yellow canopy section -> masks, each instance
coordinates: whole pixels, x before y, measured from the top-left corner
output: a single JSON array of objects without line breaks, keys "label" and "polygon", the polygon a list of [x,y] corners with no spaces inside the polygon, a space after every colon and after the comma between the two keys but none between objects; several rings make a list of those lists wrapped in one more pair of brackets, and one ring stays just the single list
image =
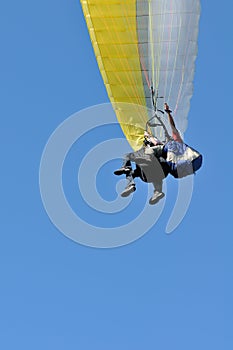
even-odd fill
[{"label": "yellow canopy section", "polygon": [[139,55],[137,30],[136,7],[136,0],[80,0],[82,5],[83,10],[92,43],[101,74],[107,90],[108,95],[115,111],[117,118],[126,137],[131,146],[135,150],[141,147],[143,139],[143,134],[148,117],[147,115],[145,94]]}]

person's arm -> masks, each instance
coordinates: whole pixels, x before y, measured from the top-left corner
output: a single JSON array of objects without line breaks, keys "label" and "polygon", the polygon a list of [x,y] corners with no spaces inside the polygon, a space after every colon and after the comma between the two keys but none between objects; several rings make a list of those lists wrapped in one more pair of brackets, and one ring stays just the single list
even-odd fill
[{"label": "person's arm", "polygon": [[183,142],[182,138],[181,138],[180,134],[175,125],[174,119],[173,118],[171,114],[171,111],[167,103],[164,104],[164,109],[165,111],[168,115],[169,122],[172,130],[172,136],[175,141],[179,142]]},{"label": "person's arm", "polygon": [[144,135],[144,137],[148,139],[148,141],[152,143],[154,146],[161,145],[162,143],[150,134],[147,132],[145,132]]},{"label": "person's arm", "polygon": [[150,141],[154,146],[161,145],[161,144],[162,143],[157,140],[152,136],[150,137]]}]

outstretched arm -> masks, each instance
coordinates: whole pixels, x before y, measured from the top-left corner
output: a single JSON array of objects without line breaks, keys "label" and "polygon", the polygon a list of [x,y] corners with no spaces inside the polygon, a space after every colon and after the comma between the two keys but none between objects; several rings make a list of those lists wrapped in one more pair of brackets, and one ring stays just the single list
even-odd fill
[{"label": "outstretched arm", "polygon": [[175,125],[175,123],[173,118],[171,114],[171,109],[170,111],[169,107],[167,103],[164,104],[164,109],[165,111],[168,115],[169,122],[172,130],[172,136],[175,141],[179,142],[183,142],[182,138],[181,138],[180,134]]}]

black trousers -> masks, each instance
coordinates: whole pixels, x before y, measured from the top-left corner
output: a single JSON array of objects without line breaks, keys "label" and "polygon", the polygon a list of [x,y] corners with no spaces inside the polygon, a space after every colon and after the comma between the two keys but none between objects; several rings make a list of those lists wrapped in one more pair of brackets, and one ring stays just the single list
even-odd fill
[{"label": "black trousers", "polygon": [[[130,168],[130,173],[126,175],[127,182],[127,187],[130,185],[135,184],[134,179],[138,177],[145,182],[153,183],[155,190],[162,192],[162,185],[163,179],[167,176],[169,172],[169,168],[165,160],[161,157],[157,158],[154,154],[145,154],[145,148],[143,147],[135,152],[129,153],[125,155],[124,159],[123,166]],[[132,161],[137,165],[135,169],[132,168]]]}]

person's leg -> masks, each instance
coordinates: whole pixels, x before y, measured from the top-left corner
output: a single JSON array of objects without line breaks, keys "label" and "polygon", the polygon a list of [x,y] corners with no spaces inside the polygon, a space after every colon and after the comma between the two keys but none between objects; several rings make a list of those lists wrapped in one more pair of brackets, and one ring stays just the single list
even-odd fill
[{"label": "person's leg", "polygon": [[132,171],[132,167],[130,159],[130,154],[126,154],[123,159],[123,163],[121,167],[122,168],[120,168],[115,171],[114,170],[114,174],[120,176],[118,175],[126,174],[126,175],[130,173]]},{"label": "person's leg", "polygon": [[137,151],[126,154],[123,159],[123,163],[121,167],[115,171],[114,172],[115,175],[129,174],[132,170],[132,167],[131,162],[135,162],[136,159],[140,156],[144,156],[144,149],[143,147]]},{"label": "person's leg", "polygon": [[162,192],[162,179],[161,181],[159,180],[154,182],[153,181],[154,190],[160,192]]},{"label": "person's leg", "polygon": [[124,190],[121,194],[122,197],[127,197],[136,190],[136,188],[134,178],[134,172],[131,167],[131,171],[128,173],[126,175],[127,184],[125,189]]},{"label": "person's leg", "polygon": [[136,167],[133,171],[132,167],[131,170],[128,174],[126,174],[127,185],[125,189],[121,194],[122,197],[126,197],[128,196],[135,191],[136,191],[135,181],[133,180],[137,177],[141,177],[142,176],[142,172],[139,166],[137,164]]},{"label": "person's leg", "polygon": [[153,182],[154,189],[154,193],[152,197],[150,198],[149,203],[150,204],[152,205],[157,203],[160,199],[162,199],[165,195],[162,191],[162,182],[163,180],[158,179]]}]

